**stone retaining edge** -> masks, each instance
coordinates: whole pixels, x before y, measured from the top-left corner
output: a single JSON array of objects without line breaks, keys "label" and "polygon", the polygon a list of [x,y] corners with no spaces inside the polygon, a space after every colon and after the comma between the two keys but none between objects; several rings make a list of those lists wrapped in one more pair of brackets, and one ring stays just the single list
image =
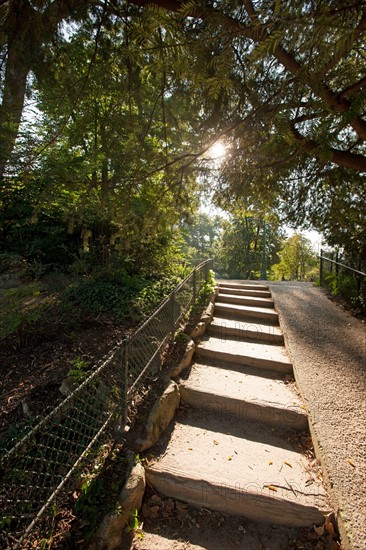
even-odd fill
[{"label": "stone retaining edge", "polygon": [[[162,393],[156,400],[147,420],[145,438],[136,440],[134,447],[137,452],[144,452],[157,443],[159,439],[175,416],[176,411],[180,404],[180,396],[179,385],[170,378],[179,376],[181,372],[191,364],[192,358],[197,346],[193,339],[203,335],[208,325],[212,322],[214,309],[214,301],[220,289],[217,285],[210,298],[210,303],[204,311],[198,324],[191,333],[191,338],[186,347],[183,357],[178,366],[171,369],[166,375],[162,375],[164,382],[164,389]],[[98,531],[93,543],[89,546],[89,550],[114,550],[121,546],[124,530],[135,509],[140,510],[146,486],[145,470],[141,463],[135,463],[135,455],[134,451],[128,451],[127,456],[129,464],[129,469],[124,486],[119,496],[117,510],[111,512],[106,515]]]},{"label": "stone retaining edge", "polygon": [[115,510],[108,513],[105,517],[96,535],[93,543],[89,546],[89,550],[115,550],[121,545],[123,538],[124,530],[136,509],[139,510],[142,504],[142,500],[145,492],[146,484],[145,470],[141,463],[135,461],[135,454],[131,451],[127,451],[127,458],[129,465],[129,469],[124,486],[119,496]]}]

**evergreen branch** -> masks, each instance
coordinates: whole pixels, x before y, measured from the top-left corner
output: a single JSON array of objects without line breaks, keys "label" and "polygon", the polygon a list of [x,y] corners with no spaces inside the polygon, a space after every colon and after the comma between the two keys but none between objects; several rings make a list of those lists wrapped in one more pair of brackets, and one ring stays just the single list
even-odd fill
[{"label": "evergreen branch", "polygon": [[366,77],[363,77],[362,79],[355,83],[351,85],[338,94],[339,98],[342,99],[353,93],[362,89],[366,84]]},{"label": "evergreen branch", "polygon": [[294,123],[297,124],[308,121],[316,119],[324,115],[324,113],[318,113],[314,112],[312,113],[296,116],[293,120]]},{"label": "evergreen branch", "polygon": [[50,140],[37,151],[30,160],[29,163],[31,163],[45,151],[49,146],[53,144],[62,133],[66,127],[69,121],[72,116],[75,109],[83,94],[91,73],[92,67],[95,61],[97,53],[99,40],[102,31],[102,27],[106,13],[106,10],[104,10],[99,21],[94,44],[94,48],[83,83],[80,90],[75,99],[71,107],[71,110],[65,121],[56,133],[52,136]]},{"label": "evergreen branch", "polygon": [[251,0],[244,0],[243,3],[246,10],[252,22],[253,22],[258,20],[258,18]]},{"label": "evergreen branch", "polygon": [[[366,172],[366,159],[363,155],[346,151],[342,151],[331,147],[328,151],[329,155],[329,161],[335,164],[358,171]],[[303,150],[307,153],[314,156],[320,160],[324,160],[324,155],[320,151],[321,145],[314,140],[305,138],[296,128],[293,123],[291,126],[291,133],[294,139],[301,144]]]},{"label": "evergreen branch", "polygon": [[[282,66],[299,81],[304,83],[326,102],[327,104],[335,113],[344,114],[351,108],[351,104],[346,98],[339,98],[337,94],[331,90],[329,86],[320,79],[318,74],[311,74],[296,60],[293,54],[288,51],[280,44],[275,44],[273,50],[273,54]],[[207,7],[205,9],[194,7],[190,16],[205,19],[209,16],[213,17],[220,21],[223,29],[227,30],[233,34],[239,35],[257,42],[263,42],[269,39],[270,34],[262,24],[253,26],[245,24],[231,16],[222,12],[215,8]],[[351,127],[355,130],[362,139],[366,140],[366,121],[360,116],[355,116],[350,122]],[[153,3],[170,10],[178,12],[182,6],[182,2],[175,0],[154,0]],[[253,16],[253,6],[250,0],[246,0],[245,3],[247,11],[249,17]],[[143,6],[151,3],[150,0],[135,0],[135,3]]]},{"label": "evergreen branch", "polygon": [[343,58],[349,54],[357,38],[361,36],[365,32],[366,28],[366,11],[361,18],[361,19],[354,31],[350,33],[346,40],[342,43],[342,47],[338,47],[338,48],[335,54],[331,56],[331,57],[324,66],[320,69],[319,74],[327,74],[330,69],[331,69]]},{"label": "evergreen branch", "polygon": [[243,124],[253,116],[252,113],[245,118],[245,119],[237,121],[231,125],[219,135],[209,141],[208,144],[196,153],[187,152],[177,156],[168,162],[163,165],[156,168],[146,174],[145,173],[145,178],[150,177],[179,163],[188,160],[187,164],[182,165],[185,168],[192,164],[196,160],[203,156],[212,146],[215,143],[222,138],[229,135],[238,127]]}]

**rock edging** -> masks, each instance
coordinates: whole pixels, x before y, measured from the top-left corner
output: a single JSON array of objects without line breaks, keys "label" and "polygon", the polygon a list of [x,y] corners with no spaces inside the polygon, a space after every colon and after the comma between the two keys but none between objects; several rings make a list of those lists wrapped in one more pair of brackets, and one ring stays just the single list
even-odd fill
[{"label": "rock edging", "polygon": [[165,388],[161,396],[158,397],[150,413],[146,426],[146,435],[144,439],[139,439],[135,442],[134,447],[136,451],[141,452],[145,451],[154,445],[159,439],[161,435],[166,429],[175,415],[175,413],[180,403],[180,394],[178,385],[167,376],[163,376]]},{"label": "rock edging", "polygon": [[[134,446],[135,452],[144,452],[157,443],[159,439],[175,416],[176,411],[180,404],[180,393],[178,384],[171,379],[179,376],[184,369],[190,366],[196,347],[193,338],[200,338],[205,332],[208,325],[212,322],[214,311],[214,301],[220,289],[216,286],[211,296],[209,304],[202,314],[200,321],[191,333],[191,338],[186,347],[183,357],[177,366],[169,370],[167,374],[162,376],[164,383],[164,389],[161,395],[157,398],[149,416],[146,426],[146,437],[136,440]],[[100,527],[93,543],[89,546],[89,550],[115,550],[122,542],[124,529],[136,509],[140,509],[145,491],[146,483],[145,470],[141,463],[135,463],[135,453],[128,450],[127,455],[130,467],[125,483],[118,500],[117,509],[107,514]]]},{"label": "rock edging", "polygon": [[109,512],[104,519],[93,542],[89,547],[89,550],[115,550],[121,545],[125,528],[132,516],[135,510],[141,507],[146,485],[145,470],[141,463],[135,461],[135,455],[132,451],[128,451],[127,456],[129,464],[129,469],[124,486],[119,496],[116,510]]}]

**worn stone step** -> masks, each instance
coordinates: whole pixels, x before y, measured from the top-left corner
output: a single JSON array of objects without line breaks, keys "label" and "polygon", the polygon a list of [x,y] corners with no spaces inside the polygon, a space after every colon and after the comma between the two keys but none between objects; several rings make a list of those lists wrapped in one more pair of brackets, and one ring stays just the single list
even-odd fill
[{"label": "worn stone step", "polygon": [[230,340],[224,340],[214,337],[210,337],[200,342],[196,349],[196,354],[201,357],[208,357],[223,361],[227,361],[258,368],[268,369],[284,373],[293,373],[292,365],[283,346],[270,345],[259,343]]},{"label": "worn stone step", "polygon": [[245,322],[226,318],[219,316],[215,316],[212,321],[207,330],[208,334],[214,334],[222,340],[232,339],[239,340],[245,340],[261,342],[268,344],[273,344],[282,345],[284,342],[284,337],[280,326],[261,324],[262,323]]},{"label": "worn stone step", "polygon": [[248,419],[276,426],[301,430],[308,430],[308,421],[306,413],[298,396],[291,385],[286,380],[277,380],[265,378],[260,376],[204,364],[196,363],[192,368],[188,380],[180,382],[180,392],[183,402],[201,411],[215,411],[216,415],[230,414],[233,421],[244,421]]},{"label": "worn stone step", "polygon": [[228,304],[221,302],[215,302],[215,315],[218,314],[221,316],[233,317],[241,319],[254,320],[259,320],[267,322],[275,325],[279,325],[279,318],[278,314],[275,310],[271,308],[267,308],[250,306],[246,306],[238,304]]},{"label": "worn stone step", "polygon": [[262,424],[239,422],[234,423],[229,419],[212,416],[202,418],[201,412],[190,409],[185,415],[177,420],[167,446],[155,462],[150,462],[146,470],[148,483],[157,491],[169,497],[184,501],[196,507],[212,509],[258,521],[294,526],[306,526],[322,524],[329,507],[321,482],[312,471],[310,463],[288,440],[288,434],[266,429]]},{"label": "worn stone step", "polygon": [[221,286],[219,287],[220,294],[229,294],[241,296],[256,296],[260,297],[269,298],[271,297],[271,293],[269,290],[245,289],[239,289]]},{"label": "worn stone step", "polygon": [[268,298],[248,296],[241,296],[230,294],[222,294],[220,292],[216,299],[215,303],[222,303],[237,304],[247,306],[266,308],[274,308],[274,303],[272,299]]},{"label": "worn stone step", "polygon": [[265,291],[269,290],[269,289],[268,285],[264,284],[251,282],[251,283],[246,282],[240,283],[234,283],[229,281],[223,280],[216,280],[216,285],[217,283],[219,287],[223,286],[227,288],[232,288],[246,290],[261,290]]}]

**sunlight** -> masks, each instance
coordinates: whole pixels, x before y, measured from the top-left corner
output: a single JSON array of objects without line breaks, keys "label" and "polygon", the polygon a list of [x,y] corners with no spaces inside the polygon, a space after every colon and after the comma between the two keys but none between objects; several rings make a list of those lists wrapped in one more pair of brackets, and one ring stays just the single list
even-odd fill
[{"label": "sunlight", "polygon": [[215,142],[210,148],[208,152],[209,152],[210,158],[215,159],[219,159],[225,156],[226,152],[226,147],[223,142],[219,141]]}]

